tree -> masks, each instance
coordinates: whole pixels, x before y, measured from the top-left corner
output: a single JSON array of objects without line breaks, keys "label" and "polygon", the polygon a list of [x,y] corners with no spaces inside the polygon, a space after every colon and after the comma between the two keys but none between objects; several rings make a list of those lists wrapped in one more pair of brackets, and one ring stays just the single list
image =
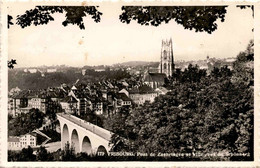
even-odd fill
[{"label": "tree", "polygon": [[12,20],[13,18],[13,17],[9,15],[7,15],[8,22],[7,25],[9,30],[11,24],[12,26],[13,24]]},{"label": "tree", "polygon": [[48,152],[47,151],[45,147],[41,146],[40,147],[37,151],[36,158],[37,161],[52,161],[53,160],[53,156]]},{"label": "tree", "polygon": [[121,107],[117,112],[105,120],[104,127],[114,133],[111,138],[110,143],[113,145],[112,150],[115,151],[131,151],[131,145],[129,145],[135,136],[133,133],[131,128],[133,128],[129,124],[127,120],[130,114],[130,108],[128,107]]},{"label": "tree", "polygon": [[[253,73],[253,44],[251,41],[248,48],[243,53],[243,60],[240,53],[237,57],[237,59],[234,63],[234,70],[231,70],[226,66],[215,68],[207,76],[205,71],[200,71],[198,66],[191,65],[183,71],[178,71],[178,77],[171,86],[172,90],[165,95],[158,96],[153,103],[146,103],[143,105],[135,108],[126,116],[118,115],[107,122],[112,124],[111,130],[117,132],[110,142],[121,148],[115,148],[119,151],[136,151],[162,153],[185,153],[200,152],[203,157],[197,156],[177,158],[168,158],[171,160],[205,160],[209,161],[226,160],[232,161],[233,160],[253,160],[254,149],[253,147],[254,101],[253,86],[254,82]],[[243,157],[233,156],[229,154],[242,153],[247,155]],[[217,154],[213,156],[207,154]]]},{"label": "tree", "polygon": [[46,98],[46,101],[50,104],[52,105],[50,106],[48,106],[46,112],[46,114],[45,114],[48,119],[50,120],[51,124],[51,129],[54,130],[56,129],[56,124],[58,121],[57,122],[57,117],[56,113],[61,111],[62,108],[61,107],[60,103],[56,102],[57,101],[52,101],[51,98]]},{"label": "tree", "polygon": [[33,153],[33,149],[29,146],[26,148],[24,148],[20,151],[12,151],[8,150],[8,161],[36,161],[36,157]]},{"label": "tree", "polygon": [[[85,26],[83,22],[83,17],[85,17],[88,15],[90,15],[92,19],[96,22],[100,22],[101,17],[102,13],[98,11],[96,6],[37,6],[33,9],[28,10],[22,15],[18,15],[16,19],[17,20],[16,24],[22,26],[20,27],[24,28],[28,26],[31,26],[32,24],[36,26],[46,24],[50,22],[50,21],[54,21],[54,19],[52,15],[55,13],[65,13],[66,20],[62,22],[62,26],[66,26],[69,24],[76,24],[81,29],[85,29]],[[12,16],[8,15],[8,29],[11,24],[13,23],[11,22]]]},{"label": "tree", "polygon": [[29,110],[29,113],[26,114],[22,113],[20,114],[15,118],[9,121],[8,122],[8,134],[13,136],[17,136],[25,134],[34,130],[35,129],[39,128],[42,126],[44,119],[44,114],[37,109],[33,109],[35,108]]},{"label": "tree", "polygon": [[65,145],[64,150],[61,151],[61,160],[64,161],[75,161],[76,159],[75,149],[72,144],[71,146],[68,141]]},{"label": "tree", "polygon": [[136,20],[139,24],[143,25],[147,25],[158,26],[163,22],[167,23],[171,20],[174,19],[177,23],[182,25],[186,29],[192,30],[193,28],[197,32],[204,32],[211,33],[217,29],[217,25],[216,23],[217,19],[221,19],[221,22],[224,22],[225,19],[226,9],[227,6],[188,6],[122,6],[122,13],[119,18],[121,22],[129,24],[132,20]]},{"label": "tree", "polygon": [[17,60],[11,59],[12,60],[8,61],[8,67],[9,69],[13,69],[15,64],[17,64],[16,61]]},{"label": "tree", "polygon": [[90,110],[92,109],[87,108],[85,113],[84,114],[80,114],[80,115],[79,117],[88,122],[92,123],[101,127],[103,127],[103,119],[99,114],[98,116],[95,112],[95,110]]},{"label": "tree", "polygon": [[[219,18],[221,22],[225,22],[226,6],[122,6],[122,12],[119,18],[121,22],[129,24],[132,20],[136,20],[139,24],[143,25],[147,25],[158,26],[164,22],[167,23],[173,19],[179,24],[183,25],[185,29],[193,30],[193,29],[197,32],[206,32],[210,34],[216,30],[218,25],[216,23]],[[33,25],[37,26],[40,25],[47,24],[51,21],[55,21],[51,14],[58,13],[65,13],[66,20],[62,22],[63,27],[69,24],[75,24],[81,29],[85,29],[85,26],[83,22],[83,17],[90,15],[92,19],[96,22],[100,22],[102,13],[97,10],[98,6],[37,6],[33,9],[28,10],[23,14],[17,16],[16,20],[17,20],[16,24],[21,26],[23,28]],[[13,25],[12,21],[13,17],[8,14],[8,28]],[[245,9],[249,6],[239,5],[240,9]],[[254,13],[253,7],[254,6],[250,6]]]},{"label": "tree", "polygon": [[195,65],[195,66],[191,64],[189,64],[188,68],[185,68],[184,72],[181,73],[181,75],[179,75],[179,79],[177,78],[175,78],[181,82],[200,82],[201,79],[206,76],[206,70],[200,69],[199,69],[198,65]]}]

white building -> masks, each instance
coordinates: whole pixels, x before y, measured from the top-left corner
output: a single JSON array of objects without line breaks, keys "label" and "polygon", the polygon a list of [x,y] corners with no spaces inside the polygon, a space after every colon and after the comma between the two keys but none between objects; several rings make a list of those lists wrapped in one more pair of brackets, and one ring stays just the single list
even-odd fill
[{"label": "white building", "polygon": [[26,73],[27,72],[29,71],[31,73],[35,73],[39,70],[32,68],[34,69],[27,69]]},{"label": "white building", "polygon": [[47,73],[53,73],[57,71],[57,69],[53,68],[49,69],[47,69]]},{"label": "white building", "polygon": [[135,104],[140,105],[144,104],[146,101],[151,103],[154,102],[155,97],[159,96],[158,95],[158,93],[153,91],[144,93],[136,92],[132,91],[129,93],[129,97],[132,99]]},{"label": "white building", "polygon": [[36,144],[37,141],[36,134],[31,133],[27,133],[27,134],[19,136],[9,136],[8,139],[8,150],[20,150],[24,148],[25,148],[29,147],[27,146],[34,147],[38,144]]}]

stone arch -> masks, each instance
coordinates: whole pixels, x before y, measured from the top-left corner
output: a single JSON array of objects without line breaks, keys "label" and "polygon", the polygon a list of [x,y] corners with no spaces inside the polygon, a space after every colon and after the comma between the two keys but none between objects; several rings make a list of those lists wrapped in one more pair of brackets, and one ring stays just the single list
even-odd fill
[{"label": "stone arch", "polygon": [[74,146],[75,152],[75,153],[79,153],[80,151],[79,140],[78,131],[77,133],[76,129],[73,129],[71,136],[71,144],[73,148]]},{"label": "stone arch", "polygon": [[99,156],[105,156],[103,155],[107,156],[108,154],[107,149],[102,145],[100,145],[97,150],[96,154]]},{"label": "stone arch", "polygon": [[84,152],[88,154],[91,154],[92,151],[92,147],[91,142],[88,136],[86,136],[83,138],[82,145],[82,152]]},{"label": "stone arch", "polygon": [[62,148],[64,148],[66,143],[70,142],[69,141],[69,132],[67,124],[64,124],[62,131],[62,137],[61,142],[62,140],[61,144],[62,142]]}]

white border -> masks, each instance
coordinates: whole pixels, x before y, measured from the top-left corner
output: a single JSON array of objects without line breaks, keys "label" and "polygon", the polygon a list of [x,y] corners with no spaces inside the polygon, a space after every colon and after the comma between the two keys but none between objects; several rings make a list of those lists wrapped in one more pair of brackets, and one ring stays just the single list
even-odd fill
[{"label": "white border", "polygon": [[[247,4],[254,5],[254,36],[255,64],[254,68],[255,74],[254,97],[254,161],[250,162],[202,162],[170,162],[166,161],[162,162],[7,162],[7,89],[7,72],[8,70],[7,65],[8,53],[7,13],[6,4],[11,2],[14,3],[18,1],[12,0],[1,2],[0,19],[1,17],[0,32],[1,45],[0,49],[0,69],[0,97],[1,101],[0,106],[1,111],[0,116],[0,140],[0,167],[175,167],[245,167],[255,167],[260,166],[260,143],[259,139],[260,135],[259,128],[260,116],[259,112],[260,108],[259,102],[260,98],[260,65],[259,63],[260,59],[259,55],[260,51],[260,3],[253,0],[239,1],[226,0],[222,1],[216,0],[209,1],[205,0],[197,1],[185,0],[159,1],[149,0],[140,2],[134,2],[131,0],[124,0],[125,5],[227,5],[236,4],[240,5]],[[87,2],[88,5],[101,5],[101,1],[95,1],[89,0],[85,1],[81,0],[77,1],[73,0],[65,0],[63,1],[59,0],[50,2],[39,0],[30,1],[26,0],[19,0],[27,3],[29,2],[35,4],[48,5],[81,5],[81,2]],[[115,3],[120,2],[111,0],[110,3]],[[103,2],[107,3],[109,0]]]}]

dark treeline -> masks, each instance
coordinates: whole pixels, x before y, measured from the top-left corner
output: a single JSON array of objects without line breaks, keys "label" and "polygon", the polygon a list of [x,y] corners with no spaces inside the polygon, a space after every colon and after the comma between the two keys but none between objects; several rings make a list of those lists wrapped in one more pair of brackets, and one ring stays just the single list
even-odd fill
[{"label": "dark treeline", "polygon": [[59,86],[64,83],[70,85],[74,84],[78,79],[82,82],[80,83],[85,83],[98,82],[102,80],[118,80],[131,77],[130,76],[130,74],[126,71],[121,69],[117,70],[111,70],[108,68],[103,71],[99,72],[98,72],[92,69],[87,69],[85,75],[82,75],[81,71],[78,69],[73,69],[62,72],[45,73],[43,77],[40,72],[32,73],[26,72],[15,70],[17,69],[9,69],[8,74],[8,81],[9,79],[8,86],[9,90],[13,88],[17,87],[23,90],[31,89],[32,90],[46,89],[49,87],[55,87]]}]

